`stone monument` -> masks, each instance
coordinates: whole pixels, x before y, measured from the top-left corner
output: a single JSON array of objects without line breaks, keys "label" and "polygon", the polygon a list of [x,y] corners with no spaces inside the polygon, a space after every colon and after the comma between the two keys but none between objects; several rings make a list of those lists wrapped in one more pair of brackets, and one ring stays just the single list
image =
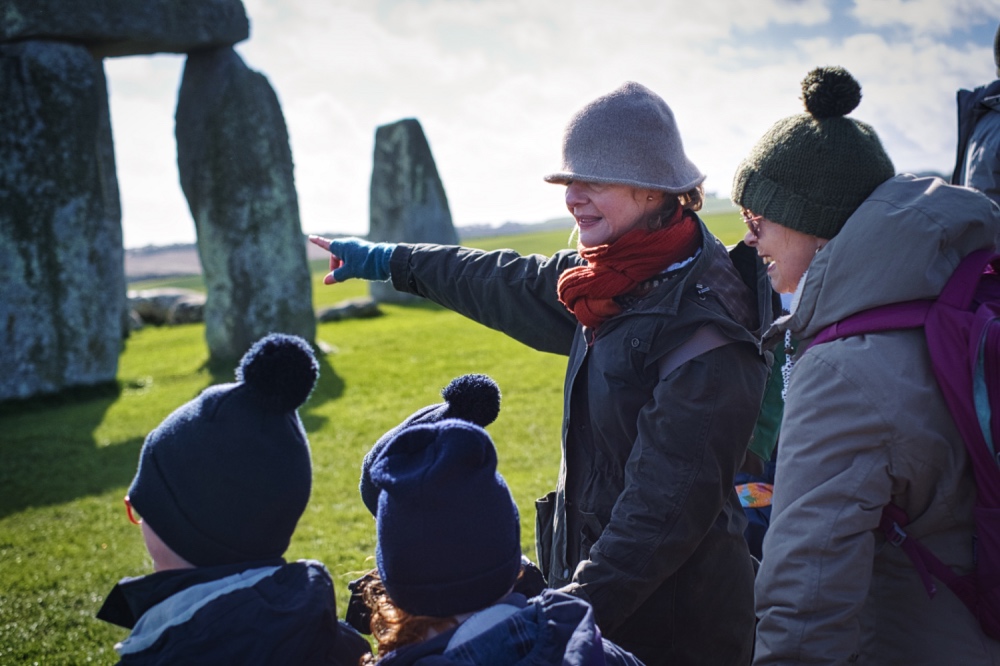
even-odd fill
[{"label": "stone monument", "polygon": [[185,66],[176,114],[176,132],[181,183],[196,225],[199,251],[207,292],[205,311],[206,338],[213,359],[238,359],[257,339],[275,330],[314,340],[316,329],[311,284],[294,183],[288,135],[276,95],[265,77],[250,70],[230,47],[189,54]]},{"label": "stone monument", "polygon": [[[370,193],[370,230],[368,239],[374,242],[421,242],[445,244],[458,244],[458,236],[453,224],[444,188],[438,173],[428,142],[418,121],[411,118],[378,127],[376,131]],[[371,282],[370,295],[378,302],[403,303],[421,299],[416,296],[396,291],[389,283]]]},{"label": "stone monument", "polygon": [[264,76],[249,70],[230,47],[249,36],[249,23],[241,0],[5,0],[0,16],[0,342],[0,402],[113,381],[128,321],[121,226],[121,214],[103,58],[165,53],[189,53],[178,109],[179,164],[185,193],[194,216],[208,292],[206,335],[212,359],[235,360],[259,336],[272,331],[295,333],[313,341],[315,320],[286,126],[274,93]]}]

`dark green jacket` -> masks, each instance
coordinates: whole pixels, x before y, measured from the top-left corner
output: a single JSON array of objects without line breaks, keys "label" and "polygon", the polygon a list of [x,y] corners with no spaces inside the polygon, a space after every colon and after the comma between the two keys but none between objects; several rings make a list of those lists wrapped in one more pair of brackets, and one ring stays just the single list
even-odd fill
[{"label": "dark green jacket", "polygon": [[[590,601],[603,634],[649,663],[745,664],[749,661],[754,629],[752,564],[742,533],[746,521],[731,482],[745,455],[767,377],[767,364],[758,351],[753,330],[770,318],[738,275],[723,246],[702,226],[704,241],[700,256],[688,267],[594,331],[581,326],[556,298],[556,283],[563,270],[584,262],[575,251],[562,251],[549,258],[504,250],[487,253],[466,248],[430,245],[399,245],[391,257],[391,280],[396,289],[421,295],[539,350],[569,355],[564,402],[562,462],[557,490],[538,502],[537,542],[539,563],[552,587],[561,587]],[[725,342],[662,376],[665,362],[706,323]]]}]

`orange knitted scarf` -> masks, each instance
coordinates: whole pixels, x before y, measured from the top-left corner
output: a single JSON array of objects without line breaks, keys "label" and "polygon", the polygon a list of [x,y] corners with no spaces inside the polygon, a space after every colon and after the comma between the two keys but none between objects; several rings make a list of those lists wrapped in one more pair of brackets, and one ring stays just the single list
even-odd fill
[{"label": "orange knitted scarf", "polygon": [[589,264],[568,269],[561,274],[557,284],[558,298],[585,327],[596,328],[607,319],[621,312],[621,308],[613,298],[629,293],[641,283],[657,275],[673,264],[688,258],[695,253],[701,242],[699,227],[693,214],[679,207],[664,228],[653,231],[638,228],[628,232],[612,243],[589,248],[579,247],[579,253]]}]

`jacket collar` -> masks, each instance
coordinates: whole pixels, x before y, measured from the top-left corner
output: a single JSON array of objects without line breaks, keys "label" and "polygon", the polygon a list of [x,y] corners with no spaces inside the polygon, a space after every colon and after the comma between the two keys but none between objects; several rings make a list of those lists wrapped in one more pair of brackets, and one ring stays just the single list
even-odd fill
[{"label": "jacket collar", "polygon": [[185,624],[199,611],[221,597],[248,588],[273,575],[280,569],[280,565],[254,568],[196,585],[192,585],[179,592],[148,608],[139,619],[129,637],[115,646],[115,650],[122,655],[139,653],[148,649],[160,639],[170,629]]},{"label": "jacket collar", "polygon": [[131,630],[146,611],[153,606],[190,587],[221,579],[244,572],[250,569],[285,565],[283,557],[268,560],[209,567],[199,567],[191,569],[162,571],[140,577],[128,577],[121,580],[110,592],[96,616],[99,619]]},{"label": "jacket collar", "polygon": [[712,253],[718,251],[719,240],[707,229],[700,217],[695,215],[702,238],[701,244],[695,256],[676,271],[674,275],[662,285],[637,301],[630,310],[643,312],[663,310],[666,315],[676,313],[686,287],[690,283],[696,281],[704,272],[711,259]]}]

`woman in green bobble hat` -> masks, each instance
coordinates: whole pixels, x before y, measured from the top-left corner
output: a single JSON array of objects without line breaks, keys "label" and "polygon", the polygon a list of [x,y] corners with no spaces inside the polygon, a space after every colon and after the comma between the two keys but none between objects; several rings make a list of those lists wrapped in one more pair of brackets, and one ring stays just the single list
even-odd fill
[{"label": "woman in green bobble hat", "polygon": [[810,72],[801,85],[807,112],[778,121],[762,138],[736,171],[731,198],[742,208],[748,231],[744,240],[768,263],[768,274],[776,291],[793,294],[790,314],[777,320],[765,335],[764,346],[795,340],[798,350],[784,368],[785,397],[770,527],[765,538],[755,592],[758,621],[754,664],[825,663],[1000,664],[1000,643],[985,636],[971,612],[942,582],[931,600],[905,551],[887,544],[878,527],[882,510],[891,501],[910,516],[908,531],[958,574],[973,570],[974,484],[964,446],[936,384],[921,330],[897,330],[849,337],[806,348],[819,332],[855,313],[895,302],[935,298],[961,259],[973,251],[994,246],[1000,227],[1000,213],[983,194],[949,185],[939,178],[897,174],[872,127],[846,116],[861,102],[860,85],[844,68],[826,67]]}]

